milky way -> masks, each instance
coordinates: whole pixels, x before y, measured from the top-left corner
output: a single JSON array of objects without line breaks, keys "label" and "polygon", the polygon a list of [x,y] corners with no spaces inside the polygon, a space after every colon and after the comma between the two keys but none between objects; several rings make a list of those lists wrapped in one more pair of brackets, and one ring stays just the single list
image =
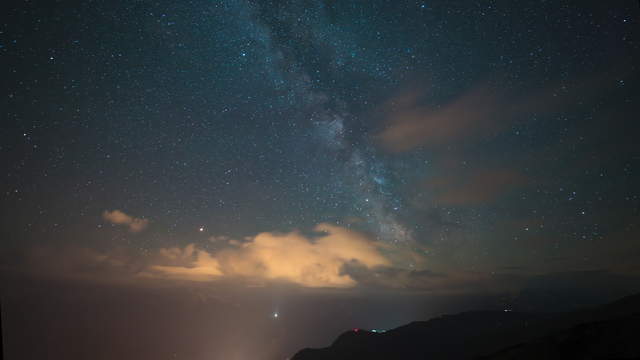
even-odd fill
[{"label": "milky way", "polygon": [[[324,198],[335,208],[343,208],[348,216],[361,218],[367,228],[373,231],[378,239],[392,242],[412,240],[411,232],[399,219],[396,213],[403,207],[400,200],[394,193],[385,163],[377,158],[370,144],[367,131],[354,137],[354,130],[351,123],[353,116],[349,111],[345,100],[338,94],[331,94],[322,88],[321,78],[339,75],[343,62],[344,53],[356,48],[356,44],[340,38],[330,32],[326,23],[326,10],[320,2],[310,7],[288,9],[283,5],[272,11],[265,6],[266,19],[259,19],[260,7],[248,3],[233,1],[226,5],[243,9],[243,14],[249,19],[246,30],[260,43],[268,61],[264,65],[274,84],[285,92],[289,106],[294,112],[286,121],[296,124],[307,132],[303,137],[319,143],[319,157],[325,158],[311,164],[311,177],[317,176],[313,172],[329,173],[332,177],[316,196]],[[331,69],[323,68],[324,64],[310,64],[304,56],[318,56],[308,49],[317,49],[328,46],[330,55],[324,55],[322,60],[332,64]],[[278,38],[279,32],[294,32],[298,38],[294,41],[290,38]],[[310,22],[311,26],[300,24]],[[303,163],[309,159],[302,158]]]}]

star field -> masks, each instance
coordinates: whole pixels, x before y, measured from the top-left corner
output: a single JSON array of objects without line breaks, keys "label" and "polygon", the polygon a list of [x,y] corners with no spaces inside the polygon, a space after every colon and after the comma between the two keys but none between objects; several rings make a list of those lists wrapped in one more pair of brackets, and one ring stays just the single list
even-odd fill
[{"label": "star field", "polygon": [[[631,217],[636,216],[638,195],[632,186],[636,162],[624,125],[633,105],[636,71],[628,60],[637,50],[631,8],[608,8],[603,5],[582,8],[544,4],[516,9],[497,3],[467,5],[375,3],[365,7],[356,4],[222,1],[181,3],[81,4],[77,7],[28,5],[14,8],[3,30],[2,51],[7,64],[6,128],[3,134],[5,164],[5,204],[19,215],[3,227],[10,239],[41,238],[42,233],[95,224],[95,214],[114,207],[149,218],[176,240],[203,224],[221,234],[246,235],[265,230],[304,228],[325,221],[342,223],[348,217],[359,218],[365,229],[390,242],[409,238],[430,244],[448,232],[447,226],[425,226],[424,216],[450,219],[480,237],[514,209],[539,232],[567,238],[554,240],[557,247],[603,236],[608,224],[598,224],[599,209],[614,207]],[[386,125],[382,107],[411,86],[424,93],[419,100],[436,108],[444,106],[482,82],[520,99],[550,89],[558,104],[544,104],[493,121],[502,123],[471,142],[466,135],[397,155],[385,154],[375,139]],[[443,206],[433,201],[433,194],[416,183],[451,170],[464,177],[485,167],[510,168],[529,178],[530,184],[495,206]],[[619,148],[595,151],[602,140],[597,129],[606,115]],[[485,252],[511,239],[531,236],[514,229],[503,239],[486,239]],[[607,81],[610,90],[604,95],[595,86]],[[616,114],[605,114],[612,106],[625,109]],[[153,247],[154,239],[144,239],[140,246]],[[416,198],[425,199],[418,206],[408,204]],[[457,164],[441,165],[442,157]]]}]

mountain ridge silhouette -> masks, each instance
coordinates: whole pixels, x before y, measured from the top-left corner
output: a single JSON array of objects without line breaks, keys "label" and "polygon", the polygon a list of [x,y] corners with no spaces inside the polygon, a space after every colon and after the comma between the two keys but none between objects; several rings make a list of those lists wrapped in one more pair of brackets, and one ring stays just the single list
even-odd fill
[{"label": "mountain ridge silhouette", "polygon": [[329,347],[317,349],[308,348],[301,350],[293,356],[292,360],[392,359],[427,359],[431,360],[460,359],[502,360],[511,359],[565,359],[569,358],[584,359],[640,359],[640,341],[635,340],[640,332],[640,294],[628,296],[607,304],[577,311],[557,313],[535,313],[504,311],[470,311],[452,315],[444,315],[425,321],[417,321],[383,332],[356,329],[340,334]]}]

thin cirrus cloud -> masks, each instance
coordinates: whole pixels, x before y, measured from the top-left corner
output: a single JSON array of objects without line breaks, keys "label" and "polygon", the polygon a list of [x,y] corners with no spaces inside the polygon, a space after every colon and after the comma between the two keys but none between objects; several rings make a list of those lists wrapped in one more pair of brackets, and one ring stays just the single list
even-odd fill
[{"label": "thin cirrus cloud", "polygon": [[501,129],[504,124],[500,119],[501,112],[508,107],[505,101],[498,96],[493,89],[484,87],[471,90],[446,105],[436,108],[420,104],[422,93],[418,91],[412,91],[401,95],[389,101],[383,108],[386,125],[384,129],[375,136],[375,140],[380,147],[392,153],[398,153],[408,151],[420,146],[441,146],[451,143],[488,135]]},{"label": "thin cirrus cloud", "polygon": [[611,79],[624,78],[627,74],[621,71],[629,66],[613,66],[594,74],[586,74],[573,80],[561,79],[543,88],[526,91],[511,91],[510,95],[486,85],[475,86],[446,103],[438,106],[425,105],[425,91],[414,89],[393,97],[381,107],[384,127],[373,138],[379,147],[391,153],[400,153],[413,150],[422,146],[437,148],[454,144],[458,145],[500,133],[505,130],[517,119],[526,121],[536,115],[555,113],[583,107],[592,100],[614,91],[618,84]]},{"label": "thin cirrus cloud", "polygon": [[128,227],[131,232],[136,233],[140,232],[146,229],[149,223],[148,219],[139,218],[133,217],[117,209],[112,211],[105,210],[102,215],[105,220],[113,224],[120,225],[124,225]]}]

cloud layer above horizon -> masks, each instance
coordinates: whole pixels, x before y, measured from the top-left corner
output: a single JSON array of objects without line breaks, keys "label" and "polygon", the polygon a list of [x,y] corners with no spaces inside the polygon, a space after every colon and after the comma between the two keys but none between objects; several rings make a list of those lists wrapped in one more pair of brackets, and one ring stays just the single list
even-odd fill
[{"label": "cloud layer above horizon", "polygon": [[217,237],[215,241],[221,243],[221,250],[207,250],[192,243],[182,247],[165,247],[144,255],[133,253],[128,249],[116,249],[104,252],[86,249],[56,250],[41,248],[30,258],[33,265],[52,274],[72,275],[93,279],[115,278],[133,280],[149,279],[199,282],[218,281],[228,279],[242,279],[248,284],[263,284],[267,282],[285,282],[311,288],[348,288],[359,284],[345,269],[350,268],[360,271],[376,271],[393,268],[399,259],[408,259],[416,264],[422,260],[420,256],[410,251],[395,251],[387,244],[376,242],[363,233],[335,225],[323,223],[314,227],[311,235],[296,230],[286,233],[263,232],[242,241],[223,236]]}]

